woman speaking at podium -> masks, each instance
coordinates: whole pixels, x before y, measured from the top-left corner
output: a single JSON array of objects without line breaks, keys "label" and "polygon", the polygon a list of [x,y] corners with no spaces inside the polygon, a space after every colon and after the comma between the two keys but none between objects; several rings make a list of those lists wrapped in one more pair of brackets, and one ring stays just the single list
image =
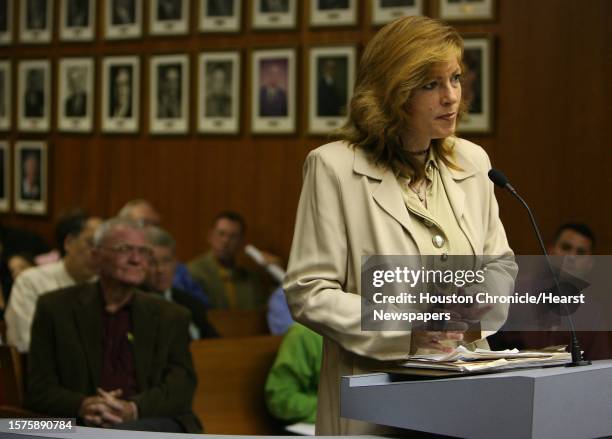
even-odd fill
[{"label": "woman speaking at podium", "polygon": [[[403,17],[382,28],[368,44],[361,59],[347,122],[338,134],[341,140],[321,146],[310,153],[305,161],[303,182],[285,287],[288,302],[295,319],[325,336],[318,398],[317,435],[381,433],[380,427],[340,417],[340,376],[371,372],[377,361],[402,360],[419,348],[444,350],[445,342],[465,340],[462,332],[404,331],[361,331],[360,273],[362,255],[438,255],[443,261],[450,255],[489,255],[512,256],[499,215],[492,183],[486,178],[491,162],[482,148],[468,141],[454,137],[457,121],[465,111],[461,90],[463,42],[457,31],[441,22],[425,17]],[[513,262],[496,265],[497,280],[513,282],[515,267]],[[486,347],[486,341],[479,340],[480,345]]]}]

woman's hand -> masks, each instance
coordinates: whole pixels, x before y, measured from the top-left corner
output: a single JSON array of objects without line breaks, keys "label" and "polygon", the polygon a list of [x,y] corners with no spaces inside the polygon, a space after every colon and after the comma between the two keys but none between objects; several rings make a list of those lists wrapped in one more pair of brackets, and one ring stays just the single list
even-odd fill
[{"label": "woman's hand", "polygon": [[412,332],[411,349],[411,354],[415,353],[420,349],[434,350],[446,353],[449,353],[453,351],[455,346],[464,339],[464,331],[433,331],[417,330]]}]

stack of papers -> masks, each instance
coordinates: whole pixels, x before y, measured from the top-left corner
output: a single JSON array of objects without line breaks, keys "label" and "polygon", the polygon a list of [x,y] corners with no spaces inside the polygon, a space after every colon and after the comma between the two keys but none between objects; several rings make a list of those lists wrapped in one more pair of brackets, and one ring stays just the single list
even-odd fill
[{"label": "stack of papers", "polygon": [[498,351],[479,349],[472,351],[462,346],[458,346],[453,352],[444,354],[428,354],[411,356],[409,360],[400,363],[400,367],[449,371],[462,373],[469,372],[490,372],[511,369],[536,367],[565,364],[571,361],[571,355],[564,350],[565,346],[558,346],[537,351],[518,351],[517,349]]}]

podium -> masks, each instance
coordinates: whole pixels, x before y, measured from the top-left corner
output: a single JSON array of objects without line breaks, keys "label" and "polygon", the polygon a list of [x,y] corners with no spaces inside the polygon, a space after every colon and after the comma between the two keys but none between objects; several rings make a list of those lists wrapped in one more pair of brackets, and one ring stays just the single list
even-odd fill
[{"label": "podium", "polygon": [[425,379],[402,375],[379,373],[341,377],[341,416],[378,424],[457,437],[491,439],[547,438],[562,439],[597,438],[612,435],[612,360],[600,360],[589,366],[575,368],[559,367],[519,370],[499,373],[445,378]]}]

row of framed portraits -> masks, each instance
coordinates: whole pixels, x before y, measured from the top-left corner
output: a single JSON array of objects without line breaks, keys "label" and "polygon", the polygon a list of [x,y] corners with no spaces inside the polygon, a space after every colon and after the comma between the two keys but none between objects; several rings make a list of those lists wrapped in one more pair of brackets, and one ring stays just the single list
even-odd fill
[{"label": "row of framed portraits", "polygon": [[[247,4],[251,4],[251,23],[253,29],[289,29],[297,27],[297,11],[300,0],[253,0],[244,4],[242,0],[107,0],[103,2],[104,39],[125,39],[142,37],[143,33],[144,5],[148,6],[149,35],[180,35],[189,33],[191,2],[198,2],[198,27],[200,32],[239,32],[241,28],[241,13]],[[15,9],[19,4],[19,42],[33,44],[50,42],[52,38],[54,17],[54,0],[4,0],[0,0],[0,44],[12,43],[13,33],[12,25]],[[60,2],[59,37],[61,41],[92,41],[95,37],[96,10],[98,2],[94,0],[55,0]],[[310,0],[309,23],[312,27],[357,25],[358,20],[358,0]],[[489,20],[494,18],[494,0],[438,0],[439,18],[450,21],[457,20]],[[405,15],[420,15],[424,13],[424,0],[370,0],[372,24],[381,25]]]},{"label": "row of framed portraits", "polygon": [[[44,215],[47,211],[47,180],[48,160],[47,143],[40,141],[15,141],[14,160],[11,160],[11,150],[9,142],[0,140],[0,212],[9,212],[11,204],[11,192],[13,193],[14,207],[16,213]],[[13,177],[12,184],[13,191],[11,191],[11,173]]]},{"label": "row of framed portraits", "polygon": [[[51,109],[55,108],[58,132],[87,133],[94,131],[94,111],[99,108],[100,130],[105,133],[140,133],[141,97],[141,58],[135,56],[108,56],[101,59],[101,90],[96,90],[96,62],[92,57],[62,58],[58,60],[58,84],[55,105],[51,103],[51,61],[42,59],[17,61],[17,88],[11,84],[12,70],[11,61],[0,61],[0,130],[11,130],[11,114],[17,114],[17,129],[21,132],[48,132],[51,127]],[[241,51],[200,52],[197,61],[196,93],[190,92],[190,54],[150,55],[148,74],[148,124],[150,133],[156,135],[188,134],[190,130],[190,107],[196,110],[196,131],[205,134],[238,134],[240,130],[245,81],[241,78]],[[297,100],[296,48],[253,50],[250,57],[250,96],[251,132],[255,134],[282,134],[295,132],[298,113]],[[308,48],[306,102],[298,108],[300,112],[307,107],[308,134],[325,134],[339,127],[345,122],[354,81],[357,55],[355,45],[314,47]],[[458,128],[463,132],[486,132],[491,131],[492,37],[465,37],[464,76],[464,93],[471,101],[470,112]],[[13,89],[17,90],[16,111],[11,111]]]}]

